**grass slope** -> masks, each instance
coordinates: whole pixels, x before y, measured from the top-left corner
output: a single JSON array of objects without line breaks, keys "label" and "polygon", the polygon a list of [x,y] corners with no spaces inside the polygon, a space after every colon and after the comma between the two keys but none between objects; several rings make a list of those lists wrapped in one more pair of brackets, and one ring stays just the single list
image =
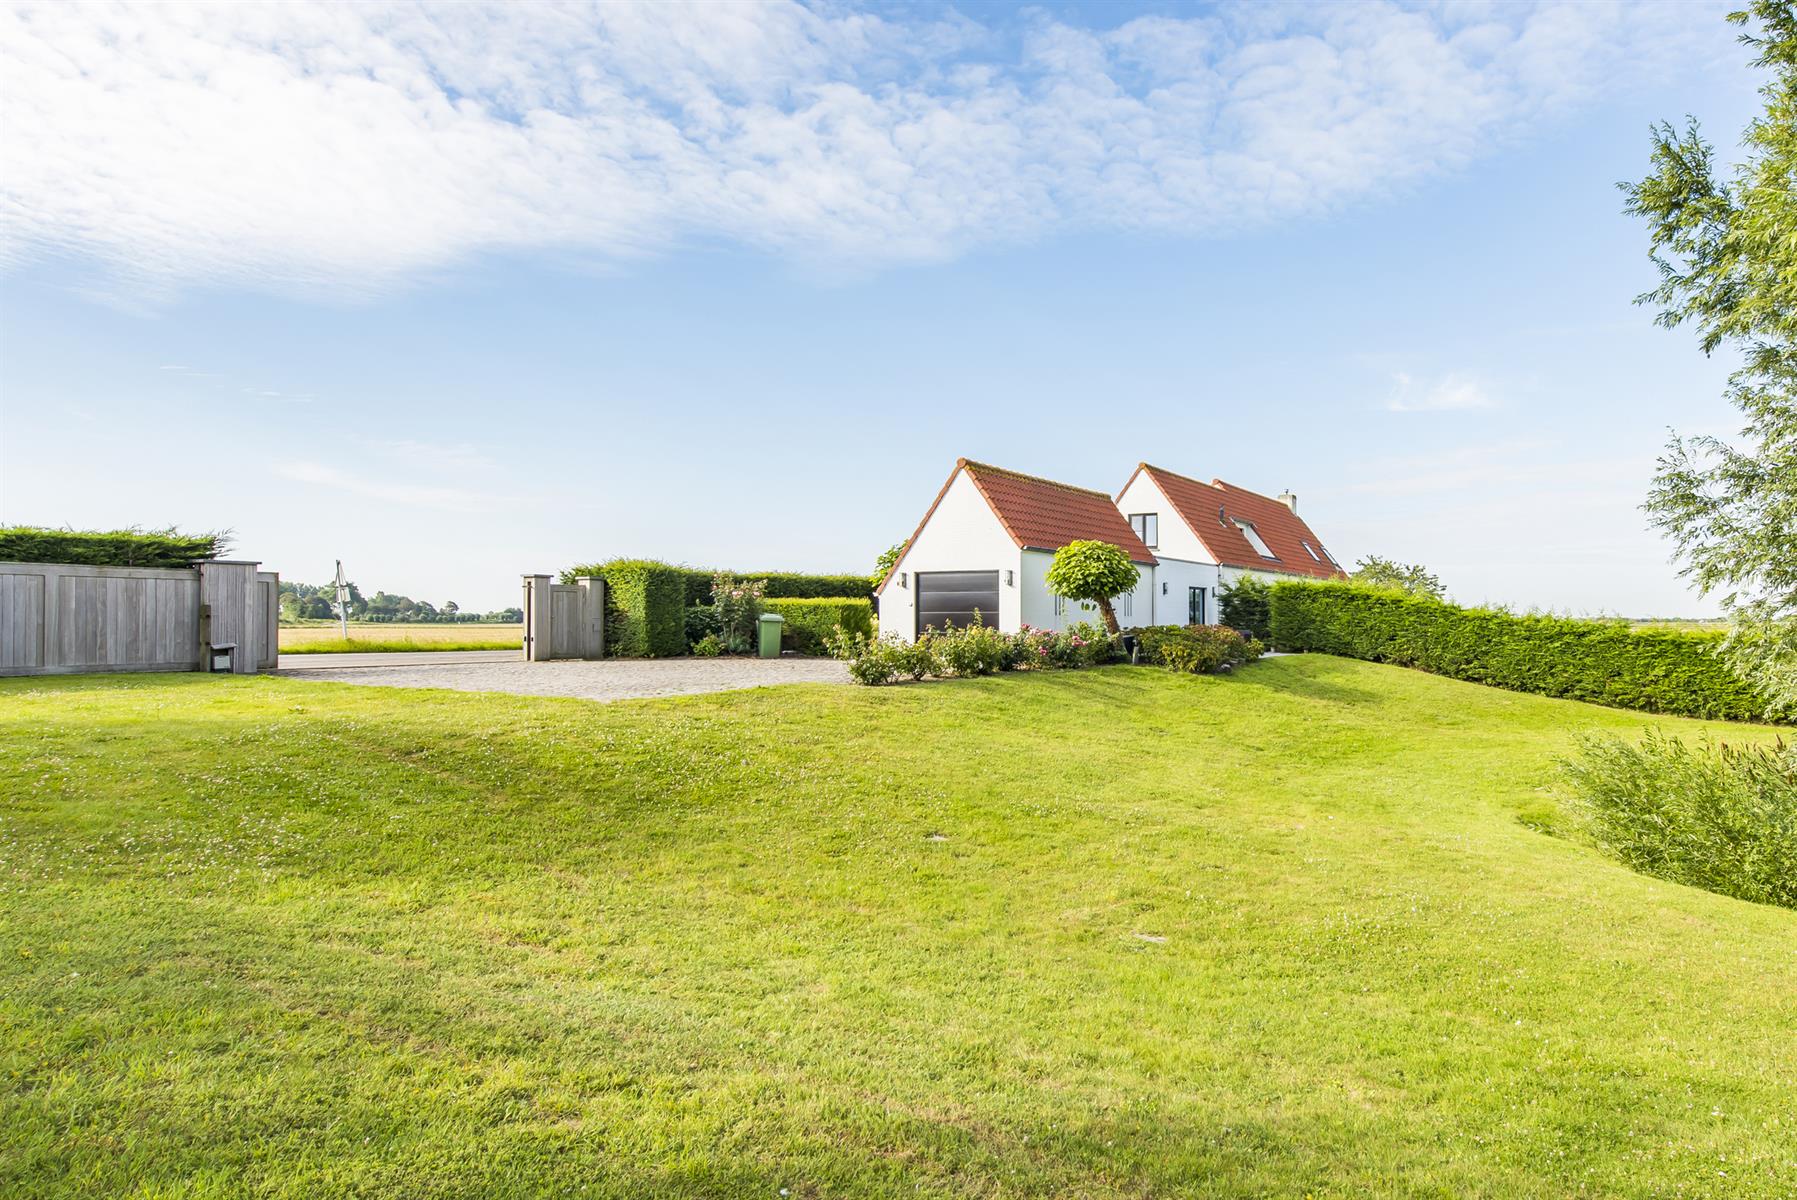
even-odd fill
[{"label": "grass slope", "polygon": [[522,626],[514,624],[485,625],[469,623],[417,624],[349,622],[349,639],[341,637],[341,626],[333,622],[307,625],[283,625],[279,631],[279,651],[283,654],[366,652],[442,651],[516,649],[522,647]]},{"label": "grass slope", "polygon": [[1483,689],[1395,668],[1314,657],[1271,660],[1222,680],[1123,668],[876,690],[804,687],[617,705],[196,675],[0,682],[0,1194],[156,1196],[857,1195],[1790,1196],[1797,1173],[1797,915],[1644,878],[1534,826],[1553,823],[1553,762],[1581,730],[1696,729],[1696,724]]}]

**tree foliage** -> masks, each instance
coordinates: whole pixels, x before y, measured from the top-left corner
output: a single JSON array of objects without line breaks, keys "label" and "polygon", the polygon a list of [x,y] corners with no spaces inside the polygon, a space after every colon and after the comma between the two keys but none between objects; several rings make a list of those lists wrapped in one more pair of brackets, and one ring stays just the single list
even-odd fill
[{"label": "tree foliage", "polygon": [[1242,574],[1232,582],[1225,582],[1219,589],[1219,611],[1223,625],[1247,632],[1254,638],[1265,642],[1270,636],[1271,612],[1270,605],[1271,585],[1263,578],[1250,574]]},{"label": "tree foliage", "polygon": [[1728,16],[1747,30],[1741,38],[1772,77],[1761,90],[1767,107],[1745,130],[1741,163],[1725,178],[1694,119],[1681,131],[1666,123],[1655,128],[1651,173],[1639,183],[1624,184],[1628,212],[1648,220],[1661,284],[1638,300],[1659,307],[1657,323],[1668,328],[1691,324],[1706,355],[1724,347],[1741,356],[1726,393],[1745,418],[1738,439],[1674,436],[1663,456],[1646,507],[1654,524],[1671,537],[1686,574],[1705,594],[1719,594],[1734,624],[1724,652],[1787,711],[1797,710],[1797,0],[1754,0],[1749,10]]},{"label": "tree foliage", "polygon": [[876,562],[872,577],[876,585],[889,574],[903,553],[908,544],[908,540],[894,544],[880,554]]},{"label": "tree foliage", "polygon": [[1124,550],[1109,543],[1092,540],[1075,540],[1056,552],[1046,574],[1046,583],[1051,593],[1068,599],[1096,603],[1106,628],[1112,634],[1119,633],[1119,626],[1112,604],[1113,597],[1132,591],[1138,584],[1138,571]]},{"label": "tree foliage", "polygon": [[1367,556],[1357,561],[1351,580],[1358,584],[1438,599],[1445,599],[1445,589],[1438,577],[1419,565],[1400,563],[1377,556]]}]

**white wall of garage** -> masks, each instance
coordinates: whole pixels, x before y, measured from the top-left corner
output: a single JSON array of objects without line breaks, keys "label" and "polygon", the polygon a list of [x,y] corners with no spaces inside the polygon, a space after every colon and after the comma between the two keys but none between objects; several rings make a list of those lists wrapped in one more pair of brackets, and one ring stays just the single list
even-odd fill
[{"label": "white wall of garage", "polygon": [[[1022,554],[965,471],[958,472],[935,510],[896,565],[892,577],[880,594],[880,631],[910,642],[915,636],[916,573],[950,571],[999,571],[999,628],[1014,632],[1023,620],[1020,596]],[[1006,586],[1006,571],[1012,571],[1016,584]]]}]

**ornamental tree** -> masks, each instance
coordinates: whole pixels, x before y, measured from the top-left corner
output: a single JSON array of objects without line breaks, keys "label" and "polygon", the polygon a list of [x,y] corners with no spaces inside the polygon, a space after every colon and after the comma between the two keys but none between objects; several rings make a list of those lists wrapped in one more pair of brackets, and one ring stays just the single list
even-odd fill
[{"label": "ornamental tree", "polygon": [[1738,438],[1674,437],[1664,454],[1646,507],[1653,523],[1671,537],[1686,574],[1704,593],[1718,593],[1733,624],[1724,649],[1740,673],[1763,688],[1785,711],[1797,711],[1797,4],[1790,0],[1755,0],[1727,19],[1746,28],[1741,38],[1770,77],[1761,90],[1766,109],[1748,125],[1733,172],[1722,169],[1693,119],[1681,130],[1664,123],[1653,130],[1652,172],[1640,183],[1624,184],[1628,212],[1646,219],[1651,231],[1651,257],[1661,273],[1661,284],[1638,301],[1658,307],[1658,325],[1694,327],[1706,355],[1722,348],[1739,357],[1726,392],[1743,419]]},{"label": "ornamental tree", "polygon": [[1071,600],[1096,603],[1107,630],[1113,634],[1121,631],[1111,602],[1114,597],[1133,590],[1138,583],[1138,571],[1124,550],[1112,544],[1093,540],[1076,540],[1057,550],[1046,574],[1046,583],[1051,593]]}]

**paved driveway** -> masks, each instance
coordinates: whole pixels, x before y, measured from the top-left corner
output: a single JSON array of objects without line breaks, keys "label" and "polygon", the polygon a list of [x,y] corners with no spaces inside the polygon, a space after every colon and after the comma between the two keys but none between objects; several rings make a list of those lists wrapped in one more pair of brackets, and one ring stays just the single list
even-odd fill
[{"label": "paved driveway", "polygon": [[380,686],[434,688],[608,700],[713,692],[800,682],[847,683],[846,667],[831,659],[789,657],[775,660],[744,658],[524,662],[516,651],[283,656],[277,672],[290,678]]}]

